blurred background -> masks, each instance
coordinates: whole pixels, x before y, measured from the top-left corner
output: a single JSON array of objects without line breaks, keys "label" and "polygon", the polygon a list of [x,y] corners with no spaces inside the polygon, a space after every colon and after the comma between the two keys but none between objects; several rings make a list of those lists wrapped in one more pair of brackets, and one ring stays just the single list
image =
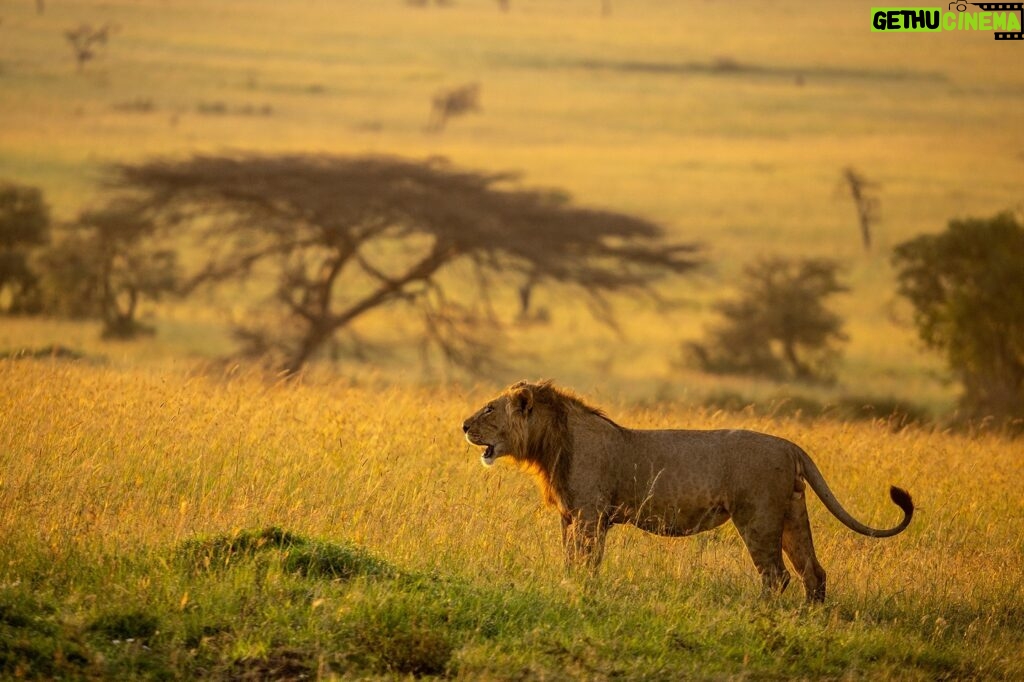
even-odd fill
[{"label": "blurred background", "polygon": [[[935,417],[960,409],[978,376],[952,363],[949,345],[928,336],[910,270],[929,266],[923,245],[893,260],[895,250],[922,235],[943,235],[952,221],[1020,215],[1024,151],[1024,70],[1021,45],[994,41],[989,32],[872,33],[868,2],[585,0],[289,0],[1,0],[0,5],[0,178],[5,184],[0,351],[9,354],[67,354],[119,365],[211,366],[242,353],[276,371],[328,372],[366,383],[504,382],[545,376],[602,397],[641,402],[676,401],[725,407]],[[1011,284],[1024,281],[1019,263],[1007,265]],[[1013,334],[1016,302],[1000,328]],[[414,269],[435,256],[428,277]]]}]

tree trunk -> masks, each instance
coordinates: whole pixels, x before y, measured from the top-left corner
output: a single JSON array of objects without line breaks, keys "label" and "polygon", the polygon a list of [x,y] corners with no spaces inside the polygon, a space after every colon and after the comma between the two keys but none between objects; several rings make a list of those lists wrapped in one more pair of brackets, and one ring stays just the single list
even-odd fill
[{"label": "tree trunk", "polygon": [[335,330],[334,328],[326,328],[322,323],[312,326],[302,340],[294,354],[286,360],[283,369],[284,374],[289,377],[297,374],[311,358],[316,351],[330,338]]},{"label": "tree trunk", "polygon": [[813,374],[810,369],[798,358],[795,348],[795,344],[790,338],[783,340],[783,351],[785,359],[790,366],[796,378],[802,380],[807,380],[812,378]]}]

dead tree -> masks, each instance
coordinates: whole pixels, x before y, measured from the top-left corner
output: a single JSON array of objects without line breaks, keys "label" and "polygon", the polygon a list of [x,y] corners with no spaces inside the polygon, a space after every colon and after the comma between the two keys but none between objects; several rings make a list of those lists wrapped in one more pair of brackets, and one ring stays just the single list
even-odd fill
[{"label": "dead tree", "polygon": [[866,179],[864,175],[852,167],[846,167],[843,171],[842,176],[857,211],[864,249],[870,251],[872,243],[872,228],[879,220],[880,201],[876,193],[880,186],[876,183]]},{"label": "dead tree", "polygon": [[441,89],[433,96],[431,113],[426,128],[430,132],[442,132],[450,118],[480,111],[480,85],[474,82],[449,89]]},{"label": "dead tree", "polygon": [[107,23],[95,28],[86,22],[76,28],[65,31],[65,36],[72,48],[76,61],[78,70],[82,71],[86,63],[95,57],[99,46],[106,45],[114,27]]},{"label": "dead tree", "polygon": [[663,276],[689,272],[703,260],[696,244],[666,242],[661,226],[633,216],[572,206],[561,191],[521,189],[514,174],[460,170],[441,160],[422,162],[390,157],[284,156],[200,156],[184,161],[158,161],[116,168],[115,184],[131,192],[153,216],[195,237],[196,252],[208,255],[188,277],[188,288],[225,281],[244,281],[252,272],[275,287],[269,298],[253,306],[253,314],[237,331],[253,347],[278,357],[282,371],[292,375],[358,319],[382,308],[405,308],[407,324],[419,319],[423,338],[454,364],[478,370],[500,335],[501,322],[490,303],[492,290],[529,277],[545,284],[572,288],[598,318],[614,325],[610,294],[646,294],[657,299],[656,282]]}]

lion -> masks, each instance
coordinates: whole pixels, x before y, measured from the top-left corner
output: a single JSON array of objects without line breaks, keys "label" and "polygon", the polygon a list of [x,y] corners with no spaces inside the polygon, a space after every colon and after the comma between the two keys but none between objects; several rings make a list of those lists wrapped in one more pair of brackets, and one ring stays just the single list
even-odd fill
[{"label": "lion", "polygon": [[715,528],[732,519],[760,575],[764,594],[782,593],[791,577],[783,561],[784,552],[802,579],[808,603],[825,601],[826,574],[815,554],[805,501],[805,484],[809,484],[826,508],[847,527],[868,537],[892,537],[906,530],[915,508],[909,492],[891,485],[890,498],[903,511],[903,520],[890,529],[875,529],[856,520],[841,506],[811,458],[798,445],[779,437],[747,430],[641,430],[625,428],[579,398],[546,382],[536,383],[517,382],[481,408],[462,424],[467,441],[484,449],[480,458],[486,467],[506,456],[537,476],[545,501],[560,512],[566,566],[585,566],[595,572],[601,561],[607,532],[615,524],[631,524],[647,532],[665,536],[686,536]]}]

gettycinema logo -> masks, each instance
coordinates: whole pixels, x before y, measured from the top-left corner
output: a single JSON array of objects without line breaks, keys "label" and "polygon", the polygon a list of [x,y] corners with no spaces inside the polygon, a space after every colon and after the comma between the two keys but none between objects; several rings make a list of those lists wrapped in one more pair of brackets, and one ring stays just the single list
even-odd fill
[{"label": "gettycinema logo", "polygon": [[[940,8],[905,7],[901,8],[872,8],[872,31],[911,32],[964,31],[993,31],[995,40],[1024,41],[1024,33],[1021,28],[1024,21],[1024,3],[969,3],[955,0],[949,4],[945,11]],[[968,11],[968,5],[978,8],[981,11]]]}]

